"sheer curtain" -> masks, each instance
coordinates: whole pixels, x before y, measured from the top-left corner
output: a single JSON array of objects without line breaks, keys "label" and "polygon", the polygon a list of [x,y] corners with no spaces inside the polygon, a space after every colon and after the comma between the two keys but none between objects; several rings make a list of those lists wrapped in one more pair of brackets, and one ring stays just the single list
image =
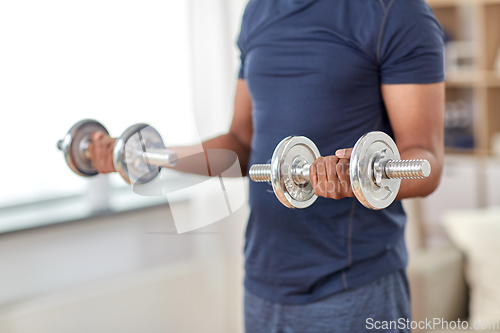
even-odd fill
[{"label": "sheer curtain", "polygon": [[190,33],[193,69],[194,113],[201,139],[205,139],[221,133],[228,129],[232,118],[234,90],[236,84],[239,65],[239,53],[236,43],[240,28],[241,20],[247,0],[189,0]]}]

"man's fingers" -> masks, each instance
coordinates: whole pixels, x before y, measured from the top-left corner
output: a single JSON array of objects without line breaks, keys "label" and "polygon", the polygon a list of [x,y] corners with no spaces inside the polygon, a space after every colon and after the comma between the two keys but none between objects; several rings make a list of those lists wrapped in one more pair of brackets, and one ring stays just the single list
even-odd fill
[{"label": "man's fingers", "polygon": [[317,178],[316,165],[315,163],[317,162],[313,162],[313,164],[311,164],[309,171],[309,176],[311,184],[314,190],[314,187],[315,189],[317,182]]},{"label": "man's fingers", "polygon": [[337,163],[339,159],[335,156],[328,156],[326,157],[325,158],[325,164],[327,172],[327,184],[326,188],[327,196],[330,198],[335,198],[338,193],[339,189],[339,180],[337,176],[336,167]]},{"label": "man's fingers", "polygon": [[339,158],[340,159],[350,159],[351,155],[353,149],[352,148],[349,148],[345,149],[340,149],[336,151],[335,156]]},{"label": "man's fingers", "polygon": [[108,143],[107,155],[106,172],[114,172],[115,170],[113,160],[113,152],[115,140],[114,139],[110,139],[110,140]]},{"label": "man's fingers", "polygon": [[113,162],[112,153],[114,146],[115,140],[105,133],[101,131],[91,133],[90,137],[91,141],[88,147],[93,166],[100,173],[107,173],[115,171]]},{"label": "man's fingers", "polygon": [[311,183],[313,187],[314,193],[319,196],[326,196],[326,185],[327,179],[326,170],[323,157],[319,157],[313,164],[310,168],[314,169],[313,172],[315,180],[315,184]]},{"label": "man's fingers", "polygon": [[328,198],[339,199],[347,197],[354,197],[350,181],[349,168],[349,159],[345,158],[340,159],[336,156],[319,157],[310,167],[310,181],[316,195]]},{"label": "man's fingers", "polygon": [[101,140],[106,134],[104,132],[100,131],[96,131],[96,132],[91,133],[90,138],[91,142],[95,142]]},{"label": "man's fingers", "polygon": [[336,166],[336,169],[340,184],[342,188],[343,196],[345,196],[352,197],[353,195],[352,189],[350,181],[349,168],[349,160],[345,158],[341,158],[343,159],[340,159]]}]

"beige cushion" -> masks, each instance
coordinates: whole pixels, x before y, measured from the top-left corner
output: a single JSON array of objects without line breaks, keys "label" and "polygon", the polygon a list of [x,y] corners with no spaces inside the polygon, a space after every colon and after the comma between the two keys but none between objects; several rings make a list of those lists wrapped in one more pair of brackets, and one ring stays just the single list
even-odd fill
[{"label": "beige cushion", "polygon": [[469,309],[470,315],[469,322],[480,321],[500,321],[500,208],[494,209],[453,211],[444,215],[444,224],[448,234],[454,244],[463,251],[466,257],[466,279],[470,288],[470,300]]},{"label": "beige cushion", "polygon": [[448,246],[427,248],[411,255],[407,272],[410,284],[412,305],[412,320],[419,321],[431,320],[434,318],[441,318],[447,321],[453,321],[466,318],[467,312],[467,290],[463,273],[464,267],[463,258],[463,254],[453,246],[449,245]]}]

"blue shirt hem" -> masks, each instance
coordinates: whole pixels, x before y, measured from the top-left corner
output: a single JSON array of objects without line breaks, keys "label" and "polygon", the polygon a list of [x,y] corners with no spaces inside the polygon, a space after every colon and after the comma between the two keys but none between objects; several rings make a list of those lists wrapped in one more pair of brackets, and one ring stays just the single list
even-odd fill
[{"label": "blue shirt hem", "polygon": [[279,286],[266,285],[250,279],[248,276],[245,276],[244,286],[247,291],[263,299],[282,304],[304,304],[311,303],[345,290],[356,288],[375,281],[383,277],[391,274],[407,267],[407,259],[401,257],[396,249],[393,248],[377,258],[371,258],[364,261],[360,262],[341,271],[328,283],[322,288],[314,292],[302,294],[288,295],[278,294],[276,290],[280,290]]}]

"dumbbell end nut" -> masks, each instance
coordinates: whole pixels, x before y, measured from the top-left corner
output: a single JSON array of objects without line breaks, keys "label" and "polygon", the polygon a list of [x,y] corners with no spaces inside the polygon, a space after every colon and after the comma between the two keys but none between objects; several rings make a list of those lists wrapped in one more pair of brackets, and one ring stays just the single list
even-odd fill
[{"label": "dumbbell end nut", "polygon": [[249,171],[249,176],[253,182],[266,182],[271,181],[271,165],[269,164],[255,164],[253,165],[252,165]]}]

